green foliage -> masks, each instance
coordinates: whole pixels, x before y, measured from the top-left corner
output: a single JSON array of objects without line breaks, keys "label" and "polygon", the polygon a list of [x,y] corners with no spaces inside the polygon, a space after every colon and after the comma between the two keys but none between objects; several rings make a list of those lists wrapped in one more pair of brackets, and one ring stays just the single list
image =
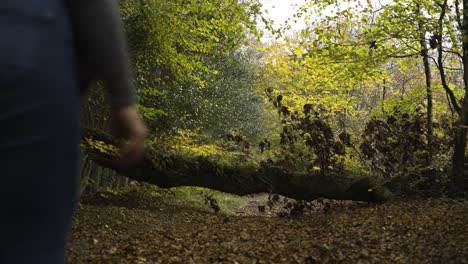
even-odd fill
[{"label": "green foliage", "polygon": [[110,156],[115,156],[117,153],[117,148],[113,145],[112,145],[100,140],[96,140],[91,137],[87,137],[82,144],[87,149],[90,151],[95,151],[101,153],[106,154]]},{"label": "green foliage", "polygon": [[[149,125],[152,136],[147,148],[149,157],[155,157],[153,166],[160,168],[177,168],[184,172],[212,170],[225,174],[226,168],[239,171],[264,164],[281,167],[284,171],[328,175],[336,174],[369,175],[389,179],[389,184],[405,193],[412,190],[435,189],[445,184],[452,143],[453,102],[447,104],[447,93],[452,90],[455,100],[461,101],[465,93],[459,67],[462,53],[459,2],[450,3],[448,8],[429,0],[414,1],[396,0],[381,6],[369,1],[311,1],[298,9],[293,19],[304,19],[308,27],[286,38],[286,28],[273,29],[269,20],[265,26],[283,39],[260,45],[256,40],[261,34],[257,26],[261,6],[258,0],[209,0],[205,1],[121,0],[120,4],[126,31],[129,38],[132,62],[139,99],[139,110]],[[84,108],[85,126],[108,130],[108,109],[101,89],[94,89]],[[428,49],[432,75],[432,93],[435,142],[430,151],[427,145],[428,97],[420,50]],[[96,137],[88,137],[84,143],[92,150],[111,155],[116,150]],[[443,62],[436,60],[440,54]]]},{"label": "green foliage", "polygon": [[[249,157],[248,154],[238,149],[233,149],[231,144],[222,140],[214,141],[208,136],[192,131],[179,131],[175,134],[171,135],[163,135],[159,138],[155,138],[153,142],[147,145],[148,156],[157,157],[153,165],[162,169],[169,168],[176,168],[178,164],[189,167],[180,168],[181,170],[202,169],[206,166],[217,166],[219,173],[222,173],[225,167],[234,168],[241,168],[244,166],[254,166],[259,163],[254,159]],[[195,166],[193,169],[190,164]]]},{"label": "green foliage", "polygon": [[221,137],[229,131],[237,131],[252,138],[259,137],[266,132],[263,124],[269,117],[262,107],[261,98],[254,93],[257,82],[257,71],[258,63],[254,61],[251,54],[246,51],[242,52],[238,51],[228,56],[219,56],[212,59],[213,68],[219,69],[217,73],[207,76],[207,83],[205,88],[201,89],[192,84],[181,85],[180,89],[176,89],[170,92],[165,100],[165,104],[172,109],[168,118],[173,118],[172,129],[199,129],[203,133],[209,134],[217,138]]},{"label": "green foliage", "polygon": [[[140,100],[140,109],[153,130],[157,129],[164,132],[180,129],[194,128],[195,124],[200,122],[200,111],[207,98],[200,90],[209,86],[220,85],[213,81],[224,66],[216,62],[217,58],[225,58],[229,60],[234,53],[245,43],[248,35],[260,36],[256,26],[256,18],[260,13],[260,5],[257,0],[241,1],[234,0],[224,1],[217,0],[203,1],[131,1],[123,0],[121,4],[122,14],[129,39],[135,75],[135,80]],[[248,92],[248,86],[242,88],[240,81],[233,90],[236,91],[240,87]],[[227,107],[242,109],[231,104]],[[233,81],[232,72],[228,80]],[[225,73],[218,80],[226,77]],[[210,106],[217,102],[209,102]]]},{"label": "green foliage", "polygon": [[137,76],[148,77],[145,81],[153,82],[161,84],[166,83],[193,81],[203,86],[204,80],[203,75],[211,70],[207,60],[209,56],[221,54],[236,48],[243,40],[248,30],[252,33],[257,34],[255,16],[259,14],[259,4],[255,1],[246,1],[240,2],[233,0],[226,1],[212,0],[203,2],[179,0],[177,1],[121,1],[122,13],[129,37],[137,71]]}]

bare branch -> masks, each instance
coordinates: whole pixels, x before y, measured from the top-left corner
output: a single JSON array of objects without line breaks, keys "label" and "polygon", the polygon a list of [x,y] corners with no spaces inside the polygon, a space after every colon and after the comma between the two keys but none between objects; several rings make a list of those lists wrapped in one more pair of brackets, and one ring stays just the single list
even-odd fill
[{"label": "bare branch", "polygon": [[439,65],[437,61],[434,57],[429,56],[429,58],[433,61],[437,68],[439,68]]},{"label": "bare branch", "polygon": [[444,69],[454,71],[463,71],[463,68],[458,68],[448,67],[444,67]]},{"label": "bare branch", "polygon": [[463,55],[462,55],[459,53],[452,50],[444,49],[441,50],[446,53],[450,53],[455,55],[461,59],[463,60]]},{"label": "bare branch", "polygon": [[389,57],[394,58],[405,58],[417,56],[420,54],[418,53],[411,53],[413,54],[399,55],[388,55]]},{"label": "bare branch", "polygon": [[437,4],[442,8],[439,18],[437,26],[438,27],[437,32],[439,36],[438,38],[439,42],[437,46],[437,50],[438,54],[437,59],[437,68],[439,69],[442,85],[453,108],[461,117],[462,113],[462,110],[453,92],[448,85],[446,78],[446,75],[443,62],[442,38],[443,32],[443,20],[445,16],[447,7],[447,0],[444,0],[443,5]]}]

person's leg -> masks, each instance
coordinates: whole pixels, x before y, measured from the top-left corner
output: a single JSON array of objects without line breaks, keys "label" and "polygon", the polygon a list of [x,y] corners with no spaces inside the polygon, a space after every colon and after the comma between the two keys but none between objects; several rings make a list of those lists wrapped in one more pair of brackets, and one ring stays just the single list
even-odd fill
[{"label": "person's leg", "polygon": [[1,214],[0,225],[0,263],[63,263],[68,229],[71,220],[77,186],[77,166],[79,131],[78,113],[79,103],[77,92],[71,82],[58,77],[54,80],[42,74],[13,71],[0,73],[0,171],[2,186],[0,193]]},{"label": "person's leg", "polygon": [[64,259],[68,230],[71,222],[77,187],[79,135],[79,97],[75,79],[72,40],[62,2],[58,0],[30,1],[3,1],[1,7],[11,11],[10,15],[0,16],[0,91],[0,178],[1,183],[0,198],[0,263],[17,264],[35,263],[54,264],[64,263]]}]

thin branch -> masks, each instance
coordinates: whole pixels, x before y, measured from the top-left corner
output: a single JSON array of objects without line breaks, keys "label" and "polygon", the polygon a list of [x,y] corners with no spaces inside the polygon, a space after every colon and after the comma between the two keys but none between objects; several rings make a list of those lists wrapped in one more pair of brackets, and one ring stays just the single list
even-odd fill
[{"label": "thin branch", "polygon": [[[448,67],[444,67],[445,70],[458,71],[463,71],[463,68],[458,68]],[[436,66],[437,69],[439,69],[439,65],[436,59],[432,57],[429,56],[429,57],[433,62]]]},{"label": "thin branch", "polygon": [[463,71],[463,68],[459,68],[447,67],[443,67],[447,70],[456,71]]},{"label": "thin branch", "polygon": [[444,1],[443,3],[440,3],[436,1],[433,2],[442,9],[443,9],[443,12],[445,12],[445,6],[447,1],[445,0]]},{"label": "thin branch", "polygon": [[439,69],[439,65],[437,61],[434,57],[429,56],[430,60],[431,58],[432,60],[436,66],[437,68],[438,69]]},{"label": "thin branch", "polygon": [[447,7],[447,0],[444,0],[443,4],[441,5],[437,3],[441,8],[442,9],[439,18],[437,26],[438,26],[439,42],[437,46],[438,55],[437,59],[438,63],[438,67],[440,74],[442,85],[447,94],[454,109],[461,117],[462,113],[462,109],[461,109],[453,92],[449,87],[446,78],[445,70],[443,64],[443,53],[442,46],[443,24],[443,20],[445,16]]},{"label": "thin branch", "polygon": [[420,54],[418,53],[412,53],[414,54],[399,55],[387,55],[391,58],[406,58],[416,56]]},{"label": "thin branch", "polygon": [[451,111],[451,115],[453,116],[454,114],[454,110],[452,106],[451,101],[450,101],[448,93],[446,93],[446,96],[450,111]]},{"label": "thin branch", "polygon": [[450,50],[446,49],[442,49],[443,52],[450,53],[455,55],[461,59],[463,59],[463,57],[460,53]]}]

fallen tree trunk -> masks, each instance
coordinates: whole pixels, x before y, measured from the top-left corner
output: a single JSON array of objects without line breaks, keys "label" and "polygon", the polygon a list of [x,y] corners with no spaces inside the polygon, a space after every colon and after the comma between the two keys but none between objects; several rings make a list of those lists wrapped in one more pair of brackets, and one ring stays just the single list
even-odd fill
[{"label": "fallen tree trunk", "polygon": [[[333,199],[354,200],[377,202],[382,202],[390,199],[390,193],[383,188],[375,188],[368,178],[347,177],[342,175],[330,175],[290,172],[275,166],[264,164],[259,166],[249,165],[239,165],[233,166],[222,164],[202,156],[191,159],[175,155],[152,154],[150,158],[146,155],[140,163],[129,168],[123,168],[113,162],[111,156],[86,147],[88,157],[102,166],[116,170],[119,174],[124,175],[133,180],[145,182],[164,188],[183,186],[199,186],[234,194],[243,195],[265,192],[270,192],[301,200],[311,200],[321,197]],[[115,143],[111,139],[105,140],[101,136],[100,140],[107,142]]]}]

